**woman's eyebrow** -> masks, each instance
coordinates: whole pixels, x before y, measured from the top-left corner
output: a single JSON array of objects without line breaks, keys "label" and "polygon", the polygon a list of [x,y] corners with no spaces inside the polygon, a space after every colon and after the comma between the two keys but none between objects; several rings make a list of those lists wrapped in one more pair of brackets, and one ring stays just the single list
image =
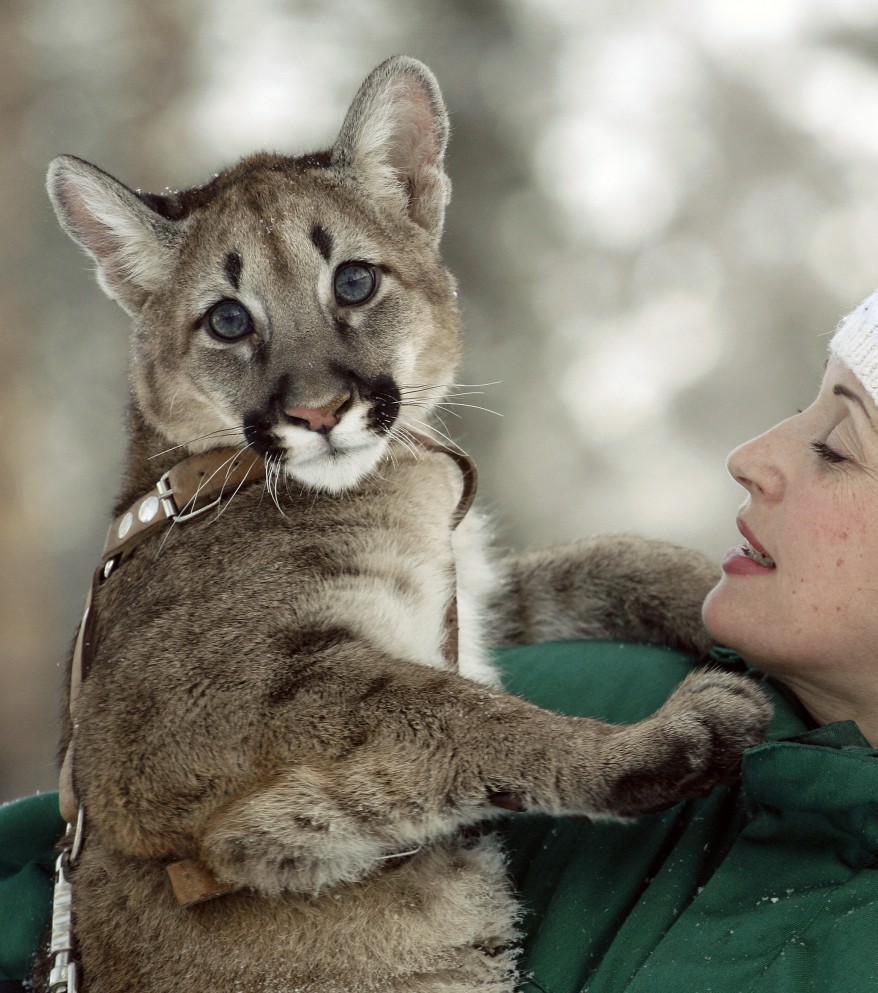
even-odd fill
[{"label": "woman's eyebrow", "polygon": [[844,385],[838,384],[833,387],[834,395],[844,397],[857,403],[862,409],[867,418],[871,424],[872,418],[862,398]]}]

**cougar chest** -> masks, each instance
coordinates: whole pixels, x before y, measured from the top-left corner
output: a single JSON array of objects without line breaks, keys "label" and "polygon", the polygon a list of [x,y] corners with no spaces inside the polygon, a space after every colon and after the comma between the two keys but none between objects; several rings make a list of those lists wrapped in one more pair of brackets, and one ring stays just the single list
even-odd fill
[{"label": "cougar chest", "polygon": [[358,632],[394,655],[435,668],[457,667],[457,619],[458,573],[456,563],[456,534],[464,484],[460,469],[446,454],[420,453],[416,459],[399,450],[385,463],[379,476],[362,489],[363,528],[357,540],[350,542],[351,575],[332,580],[332,601],[349,619],[356,616]]}]

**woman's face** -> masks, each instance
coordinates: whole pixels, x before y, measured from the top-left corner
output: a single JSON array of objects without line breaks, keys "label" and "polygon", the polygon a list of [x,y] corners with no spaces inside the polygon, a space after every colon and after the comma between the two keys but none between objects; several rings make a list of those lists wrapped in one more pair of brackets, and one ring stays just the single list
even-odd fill
[{"label": "woman's face", "polygon": [[721,580],[704,603],[704,620],[713,637],[765,671],[794,682],[854,682],[871,668],[871,679],[878,670],[878,408],[856,378],[838,359],[830,360],[818,397],[810,407],[735,450],[727,461],[730,472],[747,491],[737,522],[745,542],[726,553]]}]

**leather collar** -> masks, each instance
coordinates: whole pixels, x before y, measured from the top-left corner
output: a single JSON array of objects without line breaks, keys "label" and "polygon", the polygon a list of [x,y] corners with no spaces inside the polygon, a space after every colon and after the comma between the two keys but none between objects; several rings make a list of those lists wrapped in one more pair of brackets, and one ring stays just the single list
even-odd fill
[{"label": "leather collar", "polygon": [[253,451],[223,448],[191,456],[179,463],[161,477],[154,488],[141,496],[111,523],[102,554],[102,564],[158,527],[170,522],[183,523],[219,505],[224,497],[233,495],[244,483],[264,480],[266,469],[264,459]]}]

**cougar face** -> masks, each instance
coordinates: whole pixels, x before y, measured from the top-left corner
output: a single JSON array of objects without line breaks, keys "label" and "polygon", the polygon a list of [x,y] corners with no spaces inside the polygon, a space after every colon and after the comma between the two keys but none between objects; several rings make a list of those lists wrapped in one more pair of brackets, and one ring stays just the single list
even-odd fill
[{"label": "cougar face", "polygon": [[[449,184],[440,166],[448,128],[440,98],[423,82],[407,88],[381,79],[353,105],[331,151],[297,158],[263,154],[249,157],[201,187],[166,195],[137,194],[90,164],[68,156],[54,161],[48,187],[65,227],[98,262],[98,281],[134,318],[131,376],[135,405],[166,447],[180,446],[183,454],[225,445],[249,446],[270,460],[272,467],[309,486],[336,492],[352,487],[381,460],[391,439],[419,429],[452,382],[460,351],[460,329],[452,278],[440,263],[437,248]],[[412,141],[412,117],[417,118],[417,139]]]},{"label": "cougar face", "polygon": [[[424,235],[410,224],[381,230],[352,196],[341,195],[331,179],[297,161],[256,157],[239,165],[233,175],[198,193],[209,205],[193,209],[179,237],[175,280],[146,305],[137,340],[161,342],[160,349],[136,349],[132,376],[140,404],[152,423],[174,444],[215,446],[217,441],[246,443],[301,482],[336,491],[353,485],[381,459],[391,434],[418,427],[424,406],[440,400],[457,361],[459,339],[452,286]],[[173,204],[152,199],[152,205],[171,213],[189,207],[184,194]],[[417,390],[418,407],[403,407],[403,390]]]}]

